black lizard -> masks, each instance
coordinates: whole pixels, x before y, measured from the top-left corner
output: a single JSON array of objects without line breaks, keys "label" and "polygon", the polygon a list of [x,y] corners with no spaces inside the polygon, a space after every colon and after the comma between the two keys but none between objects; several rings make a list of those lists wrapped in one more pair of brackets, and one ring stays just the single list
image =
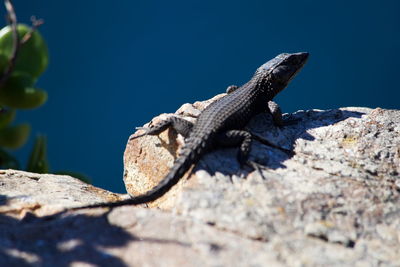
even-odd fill
[{"label": "black lizard", "polygon": [[185,143],[178,158],[177,158],[167,176],[155,187],[142,195],[134,196],[130,199],[116,202],[94,204],[75,208],[74,209],[101,207],[112,207],[133,204],[140,204],[152,201],[164,195],[172,186],[176,184],[189,168],[198,162],[204,154],[219,145],[230,146],[240,145],[238,160],[242,165],[247,163],[252,139],[271,145],[265,141],[243,129],[252,117],[263,112],[272,112],[275,123],[282,125],[281,113],[279,107],[271,100],[285,87],[304,65],[308,57],[308,52],[290,54],[286,53],[277,56],[259,67],[250,81],[240,87],[234,86],[228,87],[227,94],[203,110],[195,124],[176,117],[171,117],[160,124],[145,129],[146,133],[132,138],[136,138],[146,135],[156,135],[172,126],[177,132],[185,137]]}]

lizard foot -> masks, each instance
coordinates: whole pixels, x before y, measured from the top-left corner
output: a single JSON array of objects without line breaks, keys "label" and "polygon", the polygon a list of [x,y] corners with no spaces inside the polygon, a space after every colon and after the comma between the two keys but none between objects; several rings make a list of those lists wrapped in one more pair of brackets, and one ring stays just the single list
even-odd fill
[{"label": "lizard foot", "polygon": [[261,164],[254,161],[247,160],[245,164],[253,170],[257,171],[264,181],[265,179],[266,181],[266,177],[263,175],[262,171],[263,169],[267,169],[266,167]]},{"label": "lizard foot", "polygon": [[129,138],[129,140],[131,140],[142,137],[146,135],[148,135],[149,131],[150,133],[150,128],[144,127],[135,127],[136,130],[142,130],[146,131],[142,134],[135,136]]}]

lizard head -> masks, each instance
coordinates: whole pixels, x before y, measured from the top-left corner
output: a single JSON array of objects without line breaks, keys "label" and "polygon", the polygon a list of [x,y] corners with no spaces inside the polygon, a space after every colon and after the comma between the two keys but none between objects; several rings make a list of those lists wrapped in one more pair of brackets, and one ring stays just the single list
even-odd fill
[{"label": "lizard head", "polygon": [[263,78],[270,78],[275,85],[281,85],[280,88],[283,89],[294,77],[301,69],[304,65],[308,59],[309,53],[305,52],[300,52],[298,53],[291,53],[293,54],[285,53],[279,54],[279,55],[267,62],[257,69],[257,73]]}]

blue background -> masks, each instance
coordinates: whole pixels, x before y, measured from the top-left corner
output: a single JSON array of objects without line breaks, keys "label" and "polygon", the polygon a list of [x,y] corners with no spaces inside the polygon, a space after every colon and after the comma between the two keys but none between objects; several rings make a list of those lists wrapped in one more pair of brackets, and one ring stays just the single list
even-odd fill
[{"label": "blue background", "polygon": [[45,133],[48,138],[48,152],[52,170],[67,170],[83,172],[91,177],[95,185],[118,192],[124,192],[122,156],[128,136],[133,132],[135,126],[140,126],[159,113],[175,111],[183,103],[207,99],[221,92],[230,84],[241,84],[247,81],[258,66],[281,52],[309,51],[311,55],[308,64],[296,79],[277,99],[285,112],[314,108],[327,109],[349,106],[399,108],[400,1],[205,1],[139,1],[117,0],[112,1],[52,0],[14,0],[19,21],[28,23],[31,14],[46,20],[40,30],[48,44],[51,58],[49,68],[39,81],[39,86],[49,92],[49,101],[38,110],[18,112],[18,121],[30,121],[34,127],[30,143],[16,154],[26,161],[35,133]]}]

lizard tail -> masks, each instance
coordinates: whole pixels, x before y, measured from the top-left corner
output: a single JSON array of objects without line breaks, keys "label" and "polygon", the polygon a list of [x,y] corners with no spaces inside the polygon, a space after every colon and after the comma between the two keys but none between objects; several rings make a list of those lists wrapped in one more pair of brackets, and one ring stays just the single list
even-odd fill
[{"label": "lizard tail", "polygon": [[181,155],[177,158],[167,176],[157,185],[150,190],[145,193],[141,195],[135,196],[129,199],[124,200],[115,202],[109,202],[99,203],[83,206],[71,208],[68,210],[75,210],[87,208],[106,207],[114,207],[126,205],[136,205],[145,203],[153,201],[159,198],[165,194],[169,189],[173,187],[190,168],[192,164],[196,163],[200,157],[199,153],[199,149],[201,147],[200,142],[196,142],[195,146],[191,143],[190,147],[183,146]]}]

